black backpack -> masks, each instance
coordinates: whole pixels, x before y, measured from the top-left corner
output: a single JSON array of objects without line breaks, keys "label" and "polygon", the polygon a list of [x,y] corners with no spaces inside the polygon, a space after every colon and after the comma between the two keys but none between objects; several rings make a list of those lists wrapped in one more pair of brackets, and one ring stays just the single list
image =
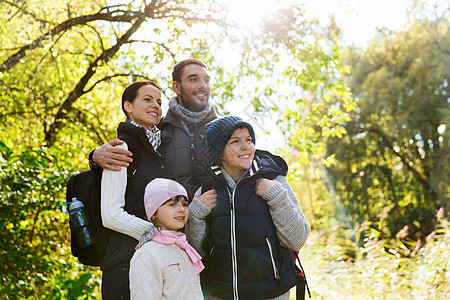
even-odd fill
[{"label": "black backpack", "polygon": [[[70,226],[71,234],[71,252],[83,265],[100,266],[102,260],[104,256],[111,230],[104,227],[102,223],[100,206],[101,192],[101,181],[103,169],[97,168],[84,172],[75,174],[71,176],[67,184],[66,198],[66,202],[71,202],[74,196],[83,203],[92,223],[98,237],[98,242],[92,245],[82,248],[77,242],[74,235],[74,230]],[[139,142],[136,138],[126,135],[118,137],[127,143],[129,151],[133,152],[133,161],[128,168],[128,183],[139,163],[141,155],[141,147]]]}]

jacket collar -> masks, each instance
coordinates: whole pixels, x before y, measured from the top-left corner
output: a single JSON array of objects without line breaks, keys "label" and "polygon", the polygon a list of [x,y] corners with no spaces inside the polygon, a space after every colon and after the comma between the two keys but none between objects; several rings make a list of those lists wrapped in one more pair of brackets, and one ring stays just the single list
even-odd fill
[{"label": "jacket collar", "polygon": [[[244,174],[241,179],[248,177],[251,177],[258,173],[262,168],[262,166],[259,158],[255,155],[254,159],[250,167]],[[224,171],[221,166],[217,165],[219,164],[215,164],[210,166],[210,168],[215,177],[219,177],[222,175],[223,178],[223,173]]]},{"label": "jacket collar", "polygon": [[[263,150],[256,149],[254,159],[250,168],[246,172],[241,179],[249,178],[262,173],[266,174],[270,174],[281,175],[286,176],[288,171],[288,167],[286,163],[282,157],[274,155],[267,151]],[[223,172],[220,165],[215,164],[210,166],[211,174],[216,178],[220,180],[223,179]]]},{"label": "jacket collar", "polygon": [[141,127],[137,127],[127,122],[121,122],[118,127],[117,129],[117,133],[119,138],[124,135],[127,135],[132,137],[140,141],[144,144],[145,148],[147,149],[154,154],[158,156],[162,156],[161,155],[153,146],[150,142],[147,135],[146,136],[146,132],[145,128]]},{"label": "jacket collar", "polygon": [[[262,167],[258,157],[256,156],[255,156],[251,166],[247,171],[248,176],[250,177],[257,173]],[[244,175],[245,177],[245,174]]]}]

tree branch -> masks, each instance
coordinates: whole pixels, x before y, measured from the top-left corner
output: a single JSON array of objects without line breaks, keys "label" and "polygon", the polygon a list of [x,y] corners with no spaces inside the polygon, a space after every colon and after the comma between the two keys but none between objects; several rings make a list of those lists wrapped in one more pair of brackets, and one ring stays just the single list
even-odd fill
[{"label": "tree branch", "polygon": [[164,43],[154,42],[155,41],[139,40],[131,40],[127,42],[130,43],[138,43],[136,42],[144,43],[148,43],[155,44],[165,49],[171,56],[174,61],[175,61],[176,54],[171,51]]},{"label": "tree branch", "polygon": [[2,0],[0,1],[3,2],[18,9],[16,13],[8,20],[11,20],[18,12],[22,12],[23,14],[31,16],[33,18],[38,21],[42,23],[48,23],[48,21],[38,18],[36,15],[23,8],[24,4],[21,6],[13,2]]},{"label": "tree branch", "polygon": [[70,19],[58,25],[33,41],[29,44],[23,47],[17,52],[4,61],[0,66],[0,73],[8,71],[12,68],[26,55],[26,51],[32,50],[42,46],[42,42],[49,39],[54,36],[75,26],[84,25],[90,22],[99,20],[103,20],[113,22],[130,22],[142,13],[138,12],[119,10],[112,11],[108,11],[105,13],[99,13],[91,15],[82,16]]},{"label": "tree branch", "polygon": [[103,78],[97,81],[89,88],[85,90],[83,94],[87,93],[93,90],[95,86],[102,82],[107,81],[113,78],[118,77],[125,77],[130,76],[135,74],[133,73],[117,73],[115,74],[110,76],[106,76]]},{"label": "tree branch", "polygon": [[123,44],[127,42],[132,34],[140,27],[147,17],[144,13],[141,13],[137,21],[132,26],[123,36],[119,38],[116,44],[102,53],[95,61],[90,64],[85,74],[71,92],[63,103],[55,116],[54,122],[50,126],[49,130],[46,134],[45,140],[50,148],[55,143],[58,130],[62,127],[64,118],[73,110],[72,104],[78,99],[87,92],[84,89],[91,78],[95,73],[97,68],[101,62],[106,62],[116,54]]}]

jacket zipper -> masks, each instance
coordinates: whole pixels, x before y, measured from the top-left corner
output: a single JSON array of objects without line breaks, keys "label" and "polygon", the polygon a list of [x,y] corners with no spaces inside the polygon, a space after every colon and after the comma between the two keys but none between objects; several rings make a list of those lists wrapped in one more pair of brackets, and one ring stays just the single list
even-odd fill
[{"label": "jacket zipper", "polygon": [[[235,192],[239,183],[241,182],[245,175],[245,174],[236,184],[231,194],[228,184],[226,186],[230,199],[230,204],[231,226],[231,241],[232,263],[233,285],[233,291],[234,299],[237,300],[239,299],[238,288],[238,284],[237,257],[236,244],[235,223],[235,219],[234,200]],[[247,177],[251,177],[256,173],[254,173]]]},{"label": "jacket zipper", "polygon": [[227,189],[230,198],[230,202],[231,228],[231,243],[232,263],[233,285],[233,291],[234,299],[237,300],[239,299],[238,290],[238,284],[237,280],[238,276],[237,271],[237,258],[236,245],[235,224],[235,220],[234,201],[234,197],[236,189],[238,182],[235,186],[232,193],[230,193],[228,186]]},{"label": "jacket zipper", "polygon": [[268,246],[270,257],[272,264],[275,279],[280,280],[279,272],[276,266],[275,261],[273,255],[271,244],[268,238],[266,236],[266,241]]}]

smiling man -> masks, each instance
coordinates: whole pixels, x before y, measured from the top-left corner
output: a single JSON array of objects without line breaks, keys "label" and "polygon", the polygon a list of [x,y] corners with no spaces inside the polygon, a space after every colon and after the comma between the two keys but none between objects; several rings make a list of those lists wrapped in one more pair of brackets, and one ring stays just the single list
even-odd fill
[{"label": "smiling man", "polygon": [[[176,65],[173,72],[173,82],[172,86],[173,90],[177,95],[176,97],[178,104],[190,111],[195,112],[200,112],[207,106],[211,89],[209,84],[210,78],[206,65],[194,63],[197,60],[185,60]],[[185,63],[192,62],[189,64]]]},{"label": "smiling man", "polygon": [[166,116],[161,122],[159,127],[162,131],[162,138],[163,144],[161,150],[163,152],[164,160],[172,177],[187,189],[189,196],[192,196],[199,186],[203,184],[207,177],[205,162],[207,161],[205,156],[207,144],[206,139],[205,125],[209,122],[217,118],[215,111],[209,100],[210,92],[210,76],[207,67],[202,61],[195,59],[188,59],[180,62],[174,67],[172,75],[173,80],[172,87],[177,97],[172,97],[169,102],[169,108]]},{"label": "smiling man", "polygon": [[[172,76],[173,81],[172,88],[176,95],[170,99],[167,115],[157,126],[162,130],[161,137],[162,142],[159,150],[171,177],[185,187],[190,197],[207,178],[205,162],[207,161],[205,155],[206,151],[206,141],[205,124],[217,118],[215,111],[209,100],[211,90],[210,83],[210,77],[207,66],[200,59],[186,59],[176,64],[173,69]],[[102,168],[114,171],[119,171],[121,166],[126,167],[132,162],[132,153],[115,146],[123,143],[118,139],[114,139],[96,149],[89,156],[91,166],[96,164]]]}]

